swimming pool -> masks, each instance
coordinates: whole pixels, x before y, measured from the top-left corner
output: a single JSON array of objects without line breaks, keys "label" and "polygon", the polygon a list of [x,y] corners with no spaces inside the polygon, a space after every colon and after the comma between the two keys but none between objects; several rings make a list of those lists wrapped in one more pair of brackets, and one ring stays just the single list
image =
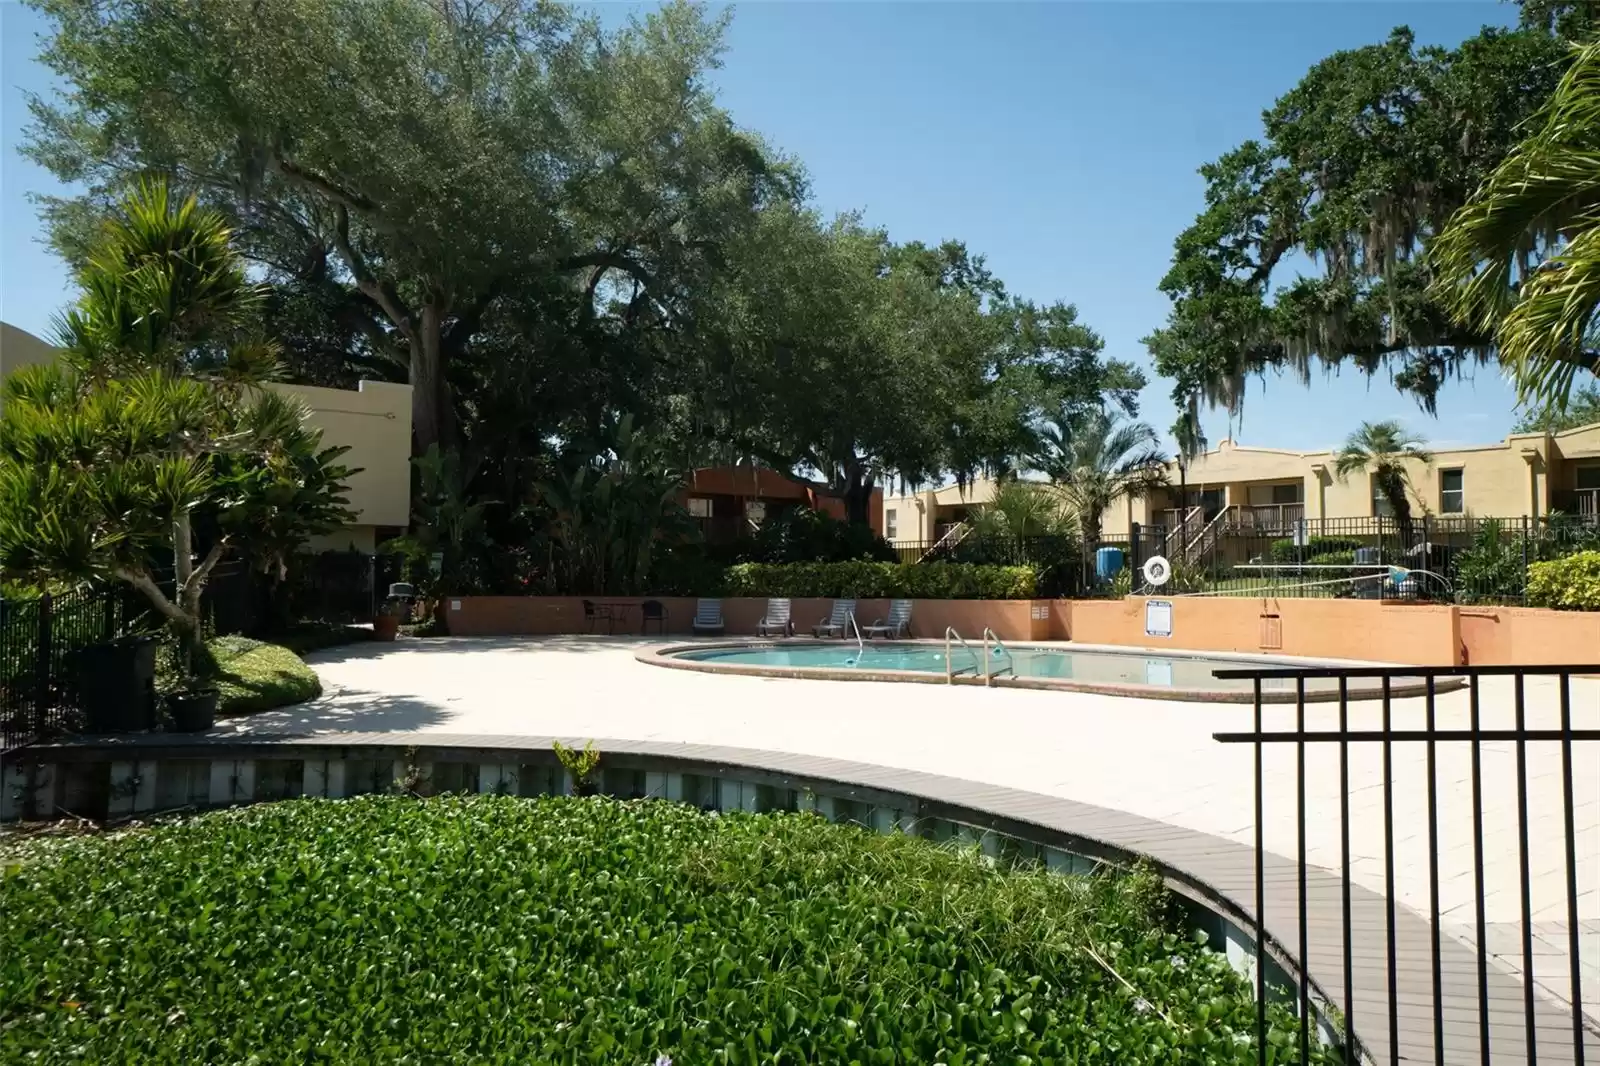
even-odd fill
[{"label": "swimming pool", "polygon": [[[991,645],[986,678],[982,648],[953,647],[947,660],[944,642],[900,642],[869,644],[859,649],[855,643],[797,641],[678,646],[641,652],[640,658],[658,665],[717,672],[839,680],[928,681],[1085,691],[1152,698],[1222,702],[1251,702],[1254,690],[1253,680],[1216,678],[1213,671],[1301,664],[1280,659],[1227,657],[1098,649]],[[1268,702],[1293,702],[1295,680],[1263,679],[1263,693]],[[1308,702],[1338,697],[1337,680],[1311,677],[1305,681]],[[1349,681],[1350,698],[1372,698],[1382,695],[1378,680]],[[1425,683],[1420,679],[1395,679],[1390,692],[1396,697],[1422,694]],[[1461,686],[1461,679],[1439,679],[1435,691],[1448,691]]]}]

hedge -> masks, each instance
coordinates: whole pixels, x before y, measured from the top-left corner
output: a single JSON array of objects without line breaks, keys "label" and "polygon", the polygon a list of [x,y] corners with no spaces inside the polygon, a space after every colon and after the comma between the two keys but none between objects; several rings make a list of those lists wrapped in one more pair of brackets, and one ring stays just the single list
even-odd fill
[{"label": "hedge", "polygon": [[728,569],[725,587],[729,596],[826,597],[941,599],[1030,599],[1036,594],[1036,571],[1033,567],[946,563],[896,563],[856,561],[835,563],[741,564]]},{"label": "hedge", "polygon": [[[1156,874],[1072,876],[997,865],[971,848],[956,851],[907,834],[881,835],[807,814],[708,814],[676,802],[471,795],[422,800],[393,796],[274,802],[117,834],[32,839],[0,851],[0,1005],[7,1061],[121,1063],[521,1063],[647,1066],[661,1056],[680,1064],[1077,1063],[1086,1066],[1255,1063],[1253,989],[1222,957],[1168,921],[1166,895]],[[1293,1061],[1294,1019],[1274,1001],[1267,1032],[1279,1064]],[[1312,1040],[1313,1062],[1336,1058]]]},{"label": "hedge", "polygon": [[1273,541],[1269,550],[1270,559],[1276,563],[1290,563],[1320,555],[1348,552],[1353,553],[1364,545],[1362,541],[1353,538],[1321,535],[1308,537],[1304,546],[1297,545],[1292,537]]},{"label": "hedge", "polygon": [[1600,610],[1600,551],[1585,551],[1554,560],[1529,563],[1527,570],[1526,597],[1528,605],[1568,610]]}]

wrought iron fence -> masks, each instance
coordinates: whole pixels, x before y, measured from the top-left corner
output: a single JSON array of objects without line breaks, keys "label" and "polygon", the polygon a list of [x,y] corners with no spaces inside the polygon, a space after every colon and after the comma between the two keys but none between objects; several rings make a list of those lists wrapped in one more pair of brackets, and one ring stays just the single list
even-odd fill
[{"label": "wrought iron fence", "polygon": [[[1251,746],[1254,778],[1254,930],[1256,946],[1284,960],[1297,988],[1269,989],[1266,966],[1255,966],[1257,1062],[1273,1061],[1264,1038],[1267,1007],[1275,998],[1293,1003],[1300,1017],[1298,1061],[1305,1062],[1310,1042],[1331,1037],[1351,1051],[1346,1060],[1386,1063],[1600,1062],[1599,913],[1592,902],[1600,891],[1600,817],[1593,797],[1600,778],[1600,688],[1573,675],[1600,672],[1600,665],[1527,667],[1226,670],[1216,676],[1252,680],[1255,690],[1253,731],[1215,734],[1223,744]],[[1394,699],[1391,686],[1399,678],[1424,678],[1425,697]],[[1294,702],[1264,707],[1263,692],[1290,687]],[[1377,685],[1377,703],[1351,700],[1353,687]],[[1312,703],[1307,691],[1320,687],[1334,699]]]},{"label": "wrought iron fence", "polygon": [[1303,519],[1286,528],[1256,521],[1234,522],[1226,511],[1202,528],[1192,525],[1165,537],[1163,553],[1188,586],[1173,591],[1223,596],[1388,599],[1485,604],[1524,603],[1529,564],[1588,549],[1600,549],[1600,528],[1575,516],[1558,515],[1501,519],[1466,516],[1423,516],[1405,524],[1387,516],[1335,519]]},{"label": "wrought iron fence", "polygon": [[29,599],[0,598],[0,751],[9,750],[48,736],[76,731],[81,727],[78,682],[81,652],[116,638],[157,628],[158,622],[143,595],[124,585],[88,586]]},{"label": "wrought iron fence", "polygon": [[1037,596],[1088,598],[1126,594],[1141,583],[1136,573],[1143,561],[1160,552],[1163,545],[1162,530],[1135,526],[1132,536],[1106,536],[1089,543],[1076,536],[1031,536],[1019,537],[972,532],[960,537],[952,535],[936,541],[897,541],[894,546],[903,564],[956,563],[1033,567],[1037,575]]}]

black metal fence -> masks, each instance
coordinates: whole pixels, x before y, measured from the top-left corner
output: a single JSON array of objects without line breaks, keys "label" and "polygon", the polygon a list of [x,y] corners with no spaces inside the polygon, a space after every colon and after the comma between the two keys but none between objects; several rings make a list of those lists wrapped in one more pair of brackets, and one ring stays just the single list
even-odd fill
[{"label": "black metal fence", "polygon": [[[1254,931],[1258,952],[1276,947],[1298,987],[1269,989],[1265,966],[1256,965],[1258,1062],[1289,1061],[1286,1047],[1274,1060],[1264,1039],[1268,1002],[1292,1002],[1300,1014],[1299,1062],[1313,1041],[1331,1038],[1346,1046],[1348,1060],[1384,1063],[1600,1062],[1600,990],[1583,978],[1600,967],[1592,907],[1600,865],[1600,819],[1593,799],[1600,768],[1600,691],[1574,674],[1600,674],[1600,665],[1528,667],[1228,670],[1216,675],[1254,681],[1254,731],[1216,734],[1217,741],[1254,748]],[[1401,679],[1420,679],[1424,695],[1400,700],[1393,691]],[[1292,687],[1295,702],[1264,707],[1264,690]],[[1351,697],[1364,685],[1376,699],[1358,702]],[[1284,811],[1293,811],[1295,828],[1289,841]],[[1308,691],[1334,700],[1310,703]]]},{"label": "black metal fence", "polygon": [[1042,597],[1089,598],[1120,595],[1136,590],[1143,582],[1138,573],[1144,561],[1160,553],[1165,541],[1162,529],[1135,525],[1132,535],[1102,537],[1090,542],[1075,536],[996,536],[972,532],[965,536],[925,542],[900,541],[894,545],[903,564],[943,562],[1032,567],[1037,571],[1037,594]]},{"label": "black metal fence", "polygon": [[81,727],[78,689],[83,651],[116,638],[156,628],[158,624],[144,596],[127,586],[84,587],[29,599],[0,598],[0,752],[49,736],[76,731]]},{"label": "black metal fence", "polygon": [[[0,598],[0,752],[82,729],[83,711],[80,690],[85,651],[120,637],[160,630],[162,621],[144,595],[126,584],[84,586],[53,595],[25,598]],[[390,583],[401,578],[398,558],[347,552],[331,552],[295,558],[282,585],[235,559],[220,563],[210,575],[201,600],[202,621],[209,633],[269,636],[296,622],[345,624],[370,622]],[[169,597],[173,591],[171,573],[155,575]]]}]

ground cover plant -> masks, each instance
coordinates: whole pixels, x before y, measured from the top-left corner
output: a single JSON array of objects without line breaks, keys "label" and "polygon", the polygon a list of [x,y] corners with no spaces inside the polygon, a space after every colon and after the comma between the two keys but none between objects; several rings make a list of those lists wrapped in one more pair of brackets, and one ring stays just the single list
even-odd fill
[{"label": "ground cover plant", "polygon": [[[1219,957],[1165,923],[1163,892],[1153,875],[1078,877],[998,869],[979,856],[903,835],[883,836],[807,814],[717,815],[666,802],[483,795],[422,800],[393,796],[264,804],[117,834],[12,845],[0,863],[0,1036],[14,1059],[39,1062],[388,1062],[649,1064],[664,1054],[677,1063],[1253,1063],[1250,989]],[[1277,1028],[1274,1061],[1287,1062],[1287,1029]]]},{"label": "ground cover plant", "polygon": [[[321,683],[315,672],[293,651],[286,647],[241,636],[224,636],[210,639],[205,646],[210,659],[209,680],[219,690],[218,714],[224,716],[243,715],[303,702],[321,695]],[[181,678],[173,663],[169,648],[158,664],[158,688],[169,692],[179,685]]]}]

